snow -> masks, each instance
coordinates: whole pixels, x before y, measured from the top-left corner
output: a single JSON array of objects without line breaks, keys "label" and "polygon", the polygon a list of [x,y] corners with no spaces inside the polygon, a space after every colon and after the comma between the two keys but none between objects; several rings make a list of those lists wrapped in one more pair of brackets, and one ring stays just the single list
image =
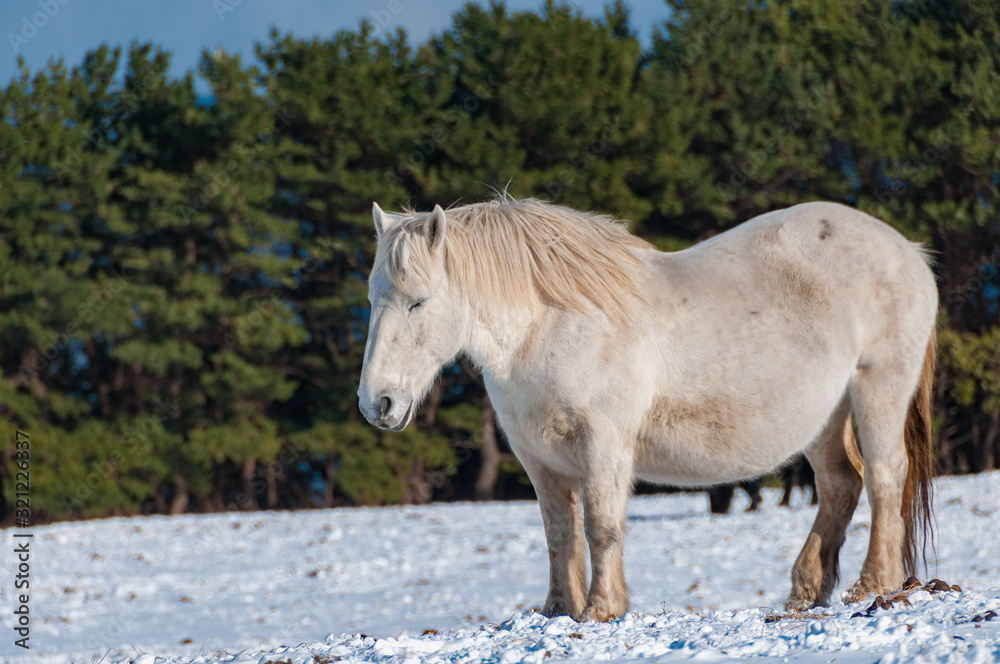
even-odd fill
[{"label": "snow", "polygon": [[[545,598],[548,556],[537,505],[530,502],[432,505],[428,506],[131,518],[59,524],[35,528],[31,562],[31,651],[15,647],[10,618],[14,609],[13,570],[0,580],[0,660],[17,664],[40,662],[235,663],[359,661],[398,662],[689,661],[711,663],[743,658],[799,662],[1000,662],[1000,618],[982,619],[990,611],[1000,612],[1000,473],[936,479],[937,565],[926,574],[960,586],[961,592],[916,591],[890,608],[865,612],[871,603],[833,606],[775,620],[789,587],[789,571],[816,513],[797,492],[791,509],[777,507],[778,491],[765,490],[762,512],[741,514],[740,493],[730,516],[710,516],[704,493],[635,497],[629,504],[625,564],[633,611],[611,624],[577,623],[568,618],[546,619],[531,610]],[[867,544],[870,512],[863,496],[841,555],[842,581],[836,597],[856,579]],[[14,570],[14,530],[0,531],[2,569]]]}]

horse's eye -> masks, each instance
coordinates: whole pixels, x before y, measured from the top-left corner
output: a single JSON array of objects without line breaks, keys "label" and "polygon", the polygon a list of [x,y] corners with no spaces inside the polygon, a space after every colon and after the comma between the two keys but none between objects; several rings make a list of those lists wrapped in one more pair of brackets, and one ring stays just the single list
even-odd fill
[{"label": "horse's eye", "polygon": [[409,306],[408,311],[412,311],[422,306],[424,302],[424,301],[420,300],[413,303]]}]

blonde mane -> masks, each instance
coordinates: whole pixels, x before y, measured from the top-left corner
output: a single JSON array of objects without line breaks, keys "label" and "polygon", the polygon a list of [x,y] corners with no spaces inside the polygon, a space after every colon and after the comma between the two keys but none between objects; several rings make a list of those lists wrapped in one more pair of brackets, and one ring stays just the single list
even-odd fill
[{"label": "blonde mane", "polygon": [[[449,277],[471,300],[481,303],[502,303],[508,306],[535,308],[543,303],[586,311],[595,306],[616,319],[626,319],[634,301],[645,301],[636,279],[642,264],[633,252],[652,246],[628,232],[624,225],[604,215],[580,212],[534,199],[515,200],[502,196],[495,200],[452,208],[446,211],[445,262]],[[406,273],[420,274],[429,257],[428,241],[411,242],[411,236],[425,236],[428,213],[410,214],[388,228],[380,239],[372,272],[384,269],[391,282],[404,289]]]}]

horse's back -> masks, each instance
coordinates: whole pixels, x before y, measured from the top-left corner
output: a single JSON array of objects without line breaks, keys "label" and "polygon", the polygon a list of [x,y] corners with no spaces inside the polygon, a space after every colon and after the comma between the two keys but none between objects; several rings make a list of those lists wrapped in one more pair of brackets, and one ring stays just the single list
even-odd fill
[{"label": "horse's back", "polygon": [[909,336],[904,330],[916,328],[922,331],[916,335],[926,337],[933,327],[937,309],[937,290],[935,280],[921,248],[882,221],[861,211],[834,203],[807,203],[781,211],[770,220],[770,225],[778,227],[783,246],[800,255],[807,272],[820,275],[828,285],[832,305],[838,318],[855,326],[858,343],[862,350],[887,337]]},{"label": "horse's back", "polygon": [[846,388],[860,364],[924,344],[933,325],[937,288],[919,250],[895,230],[864,213],[836,204],[812,202],[760,216],[689,250],[661,256],[653,263],[662,278],[662,295],[657,343],[668,360],[643,428],[639,473],[646,479],[695,484],[732,480],[768,471],[810,443],[844,398]]},{"label": "horse's back", "polygon": [[738,255],[758,280],[754,285],[793,308],[816,315],[828,309],[840,323],[875,324],[874,334],[881,334],[881,324],[932,325],[937,306],[936,285],[922,250],[884,222],[861,211],[837,203],[817,202],[802,204],[762,215],[689,250],[696,262],[712,266],[724,261],[719,255]]}]

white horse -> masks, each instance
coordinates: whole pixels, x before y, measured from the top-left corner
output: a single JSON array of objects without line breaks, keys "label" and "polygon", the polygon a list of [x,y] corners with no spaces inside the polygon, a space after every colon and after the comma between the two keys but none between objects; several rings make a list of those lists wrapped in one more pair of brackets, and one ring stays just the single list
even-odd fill
[{"label": "white horse", "polygon": [[[608,218],[536,201],[503,199],[427,213],[388,214],[373,206],[378,246],[369,283],[371,318],[359,393],[361,411],[373,425],[396,432],[406,427],[441,367],[463,352],[480,367],[500,424],[537,491],[549,548],[550,582],[544,613],[604,621],[621,616],[629,606],[622,564],[626,503],[635,478],[694,488],[762,476],[803,450],[815,469],[820,502],[815,523],[794,565],[788,607],[800,609],[828,602],[838,578],[838,554],[864,482],[873,511],[868,553],[848,601],[898,588],[916,566],[919,535],[928,536],[931,463],[931,396],[938,291],[920,248],[872,216],[834,203],[809,203],[766,214],[682,252],[661,253]],[[592,579],[587,591],[583,533],[590,547]],[[851,434],[854,417],[863,465]]]}]

